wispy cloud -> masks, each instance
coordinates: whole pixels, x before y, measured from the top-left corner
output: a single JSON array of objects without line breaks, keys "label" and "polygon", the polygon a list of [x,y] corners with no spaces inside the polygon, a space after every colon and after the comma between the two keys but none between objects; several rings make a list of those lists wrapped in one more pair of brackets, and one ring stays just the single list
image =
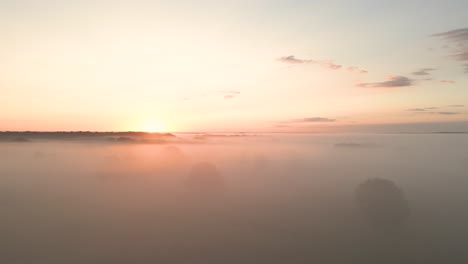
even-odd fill
[{"label": "wispy cloud", "polygon": [[418,112],[422,112],[427,110],[427,108],[410,108],[412,109],[408,109],[405,111]]},{"label": "wispy cloud", "polygon": [[366,70],[360,69],[359,67],[355,66],[350,66],[346,68],[348,69],[347,70],[351,72],[362,73],[364,74],[367,73],[369,72]]},{"label": "wispy cloud", "polygon": [[[301,59],[297,58],[293,55],[289,55],[291,56],[287,56],[279,58],[278,61],[289,64],[316,64],[328,69],[333,70],[337,70],[342,69],[345,67],[343,65],[339,64],[336,63],[331,60],[323,60],[305,59]],[[351,72],[358,73],[366,73],[369,71],[358,68],[360,67],[355,66],[349,66],[345,69]]]},{"label": "wispy cloud", "polygon": [[439,80],[440,83],[442,83],[455,84],[456,82],[452,80]]},{"label": "wispy cloud", "polygon": [[440,115],[456,115],[461,114],[460,112],[448,111],[427,111],[430,110],[440,109],[437,107],[428,107],[426,108],[415,108],[407,109],[406,111],[414,112],[416,114],[421,114]]},{"label": "wispy cloud", "polygon": [[318,61],[315,63],[317,63],[323,67],[334,70],[337,70],[342,68],[342,65],[336,64],[332,61]]},{"label": "wispy cloud", "polygon": [[449,84],[454,84],[457,82],[453,80],[447,80],[445,79],[439,80],[431,78],[424,78],[426,79],[421,79],[425,81],[435,82]]},{"label": "wispy cloud", "polygon": [[[449,31],[435,34],[431,36],[441,38],[449,43],[453,54],[450,54],[450,57],[457,61],[468,62],[468,26],[467,28],[462,28]],[[468,73],[468,63],[466,63],[463,65],[465,73]]]},{"label": "wispy cloud", "polygon": [[239,91],[231,90],[225,90],[223,91],[219,91],[224,94],[225,94],[224,97],[226,99],[232,99],[239,95],[240,93]]},{"label": "wispy cloud", "polygon": [[458,112],[454,112],[445,111],[441,112],[435,112],[435,114],[446,115],[457,115],[462,113]]},{"label": "wispy cloud", "polygon": [[413,75],[430,75],[430,72],[437,70],[434,68],[422,68],[418,70],[411,73]]},{"label": "wispy cloud", "polygon": [[405,76],[390,76],[388,80],[387,81],[370,83],[361,83],[357,84],[358,87],[362,87],[381,88],[390,88],[401,87],[410,86],[414,84],[414,80],[411,79]]},{"label": "wispy cloud", "polygon": [[468,40],[468,27],[466,28],[462,28],[444,32],[440,33],[433,34],[432,36],[445,38],[446,39],[458,42],[462,42]]},{"label": "wispy cloud", "polygon": [[302,127],[308,124],[310,125],[315,123],[318,124],[323,123],[321,124],[328,123],[333,123],[337,121],[337,120],[333,118],[317,117],[307,117],[305,118],[298,118],[280,121],[277,121],[275,126],[278,127],[291,127],[298,126]]},{"label": "wispy cloud", "polygon": [[456,60],[463,61],[467,61],[468,59],[468,51],[466,51],[456,54],[453,55],[453,56]]},{"label": "wispy cloud", "polygon": [[330,122],[334,122],[337,120],[335,119],[320,117],[309,117],[311,118],[307,118],[295,119],[291,120],[288,122],[295,123],[313,123]]},{"label": "wispy cloud", "polygon": [[297,59],[295,56],[291,55],[292,56],[287,56],[279,58],[278,60],[285,63],[294,64],[312,63],[315,62],[311,60],[307,60]]},{"label": "wispy cloud", "polygon": [[440,109],[441,110],[449,108],[460,108],[465,106],[461,104],[452,104],[454,105],[449,105],[441,107],[430,107],[418,108],[414,108],[406,109],[406,111],[420,113],[431,114],[450,115],[459,114],[461,113],[450,111],[432,111]]}]

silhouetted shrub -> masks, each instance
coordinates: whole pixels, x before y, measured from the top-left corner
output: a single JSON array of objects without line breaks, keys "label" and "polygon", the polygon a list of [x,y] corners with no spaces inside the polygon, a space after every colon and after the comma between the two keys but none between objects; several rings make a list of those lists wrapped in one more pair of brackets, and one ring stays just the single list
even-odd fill
[{"label": "silhouetted shrub", "polygon": [[15,142],[28,142],[30,141],[26,138],[22,137],[18,137],[14,138],[10,141]]},{"label": "silhouetted shrub", "polygon": [[109,137],[108,140],[112,142],[132,142],[136,141],[134,139],[130,137],[121,136],[119,137]]},{"label": "silhouetted shrub", "polygon": [[396,184],[389,180],[384,179],[374,178],[375,179],[370,179],[359,185],[356,191],[356,198],[359,210],[371,224],[379,228],[392,228],[397,227],[404,223],[409,216],[410,212],[409,206],[403,192]]}]

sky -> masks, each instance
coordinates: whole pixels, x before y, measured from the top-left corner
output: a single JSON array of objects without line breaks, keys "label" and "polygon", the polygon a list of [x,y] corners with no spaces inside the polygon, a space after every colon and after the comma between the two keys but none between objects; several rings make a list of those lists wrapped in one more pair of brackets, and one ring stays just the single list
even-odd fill
[{"label": "sky", "polygon": [[0,130],[81,131],[220,131],[324,132],[368,130],[373,127],[400,129],[422,125],[425,130],[468,130],[468,1],[373,1],[369,0],[325,1],[287,0],[211,1],[206,0],[122,1],[98,0],[92,1],[0,0],[0,31],[2,35],[0,50]]}]

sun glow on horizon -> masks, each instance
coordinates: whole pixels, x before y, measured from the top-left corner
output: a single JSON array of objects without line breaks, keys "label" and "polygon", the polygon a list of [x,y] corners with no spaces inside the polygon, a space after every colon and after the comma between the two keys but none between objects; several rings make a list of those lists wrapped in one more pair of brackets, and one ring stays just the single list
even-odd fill
[{"label": "sun glow on horizon", "polygon": [[146,132],[154,133],[161,132],[167,132],[167,127],[166,127],[159,122],[155,121],[149,121],[151,122],[144,123],[141,127],[141,131]]}]

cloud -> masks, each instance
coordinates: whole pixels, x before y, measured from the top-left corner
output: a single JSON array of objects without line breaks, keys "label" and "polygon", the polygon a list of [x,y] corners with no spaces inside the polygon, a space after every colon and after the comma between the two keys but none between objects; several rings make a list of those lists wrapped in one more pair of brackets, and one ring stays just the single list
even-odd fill
[{"label": "cloud", "polygon": [[317,63],[321,65],[323,67],[334,70],[337,70],[342,68],[342,65],[336,64],[331,61],[318,61]]},{"label": "cloud", "polygon": [[[452,108],[459,108],[464,107],[464,105],[458,104],[452,104],[454,105],[449,105],[442,107],[433,107],[415,108],[411,108],[406,110],[406,111],[413,112],[416,114],[423,114],[442,115],[454,115],[461,114],[460,112],[446,111],[441,111],[443,109]],[[433,111],[433,110],[442,109],[440,111]]]},{"label": "cloud", "polygon": [[466,52],[457,53],[452,55],[452,57],[459,61],[467,61],[468,59],[468,51],[464,51]]},{"label": "cloud", "polygon": [[337,121],[337,120],[332,118],[318,117],[308,117],[306,118],[302,118],[292,119],[281,121],[277,121],[275,126],[279,128],[284,127],[291,127],[297,125],[301,125],[315,123],[332,123]]},{"label": "cloud", "polygon": [[454,84],[457,82],[453,80],[444,80],[446,79],[439,80],[431,78],[426,78],[422,80],[428,81],[432,81],[442,83],[450,84]]},{"label": "cloud", "polygon": [[[456,115],[461,114],[460,112],[448,111],[441,111],[443,109],[452,108],[460,108],[465,106],[461,104],[452,104],[454,105],[449,105],[442,107],[435,107],[415,108],[410,108],[405,111],[414,112],[414,114],[420,114],[439,115]],[[440,111],[433,111],[433,110],[442,109]]]},{"label": "cloud", "polygon": [[[463,28],[435,34],[431,36],[440,38],[451,44],[452,49],[452,53],[450,57],[457,61],[468,62],[468,27],[467,28]],[[467,63],[463,65],[464,67],[464,72],[468,74],[468,63]]]},{"label": "cloud", "polygon": [[411,108],[406,110],[406,111],[417,112],[423,112],[429,110],[435,110],[440,108],[438,107],[427,107],[423,108]]},{"label": "cloud", "polygon": [[314,61],[310,60],[305,60],[294,58],[296,57],[292,55],[290,56],[282,57],[279,59],[278,60],[285,63],[294,64],[312,63]]},{"label": "cloud", "polygon": [[240,93],[239,91],[231,90],[225,90],[227,91],[222,91],[220,92],[225,94],[224,97],[226,99],[232,99],[239,95]]},{"label": "cloud", "polygon": [[320,117],[310,117],[312,118],[309,118],[295,119],[290,122],[301,123],[306,123],[327,122],[334,122],[337,120],[335,119],[326,118]]},{"label": "cloud", "polygon": [[369,72],[366,70],[360,69],[359,67],[355,66],[351,66],[347,67],[347,70],[351,72],[361,73],[364,74]]},{"label": "cloud", "polygon": [[457,115],[462,113],[456,112],[451,112],[445,111],[443,112],[435,112],[435,114],[446,115]]},{"label": "cloud", "polygon": [[440,33],[433,34],[432,36],[436,37],[440,37],[444,39],[452,41],[456,43],[462,43],[468,40],[468,27],[466,28],[462,28],[444,32]]},{"label": "cloud", "polygon": [[411,73],[411,74],[416,75],[429,75],[431,71],[435,71],[437,69],[433,68],[422,68],[418,70]]},{"label": "cloud", "polygon": [[452,80],[439,80],[440,83],[442,83],[455,84],[456,82]]},{"label": "cloud", "polygon": [[381,88],[388,88],[401,87],[410,86],[414,84],[414,80],[404,76],[390,76],[388,80],[387,81],[371,83],[363,83],[357,84],[358,87],[362,87]]},{"label": "cloud", "polygon": [[237,94],[237,95],[241,93],[239,91],[231,90],[224,90],[219,92],[222,92],[220,93],[231,94]]},{"label": "cloud", "polygon": [[[289,55],[291,56],[287,56],[279,58],[278,61],[289,64],[315,64],[319,65],[324,68],[326,68],[332,70],[338,70],[344,68],[344,66],[340,64],[335,63],[331,60],[323,60],[305,59],[301,59],[297,58],[293,55]],[[350,72],[359,73],[368,73],[368,71],[366,70],[360,69],[359,67],[355,66],[350,66],[345,68]]]},{"label": "cloud", "polygon": [[438,112],[422,110],[423,111],[413,111],[418,113],[421,114],[438,115],[456,115],[461,114],[460,112],[446,111],[438,111]]}]

